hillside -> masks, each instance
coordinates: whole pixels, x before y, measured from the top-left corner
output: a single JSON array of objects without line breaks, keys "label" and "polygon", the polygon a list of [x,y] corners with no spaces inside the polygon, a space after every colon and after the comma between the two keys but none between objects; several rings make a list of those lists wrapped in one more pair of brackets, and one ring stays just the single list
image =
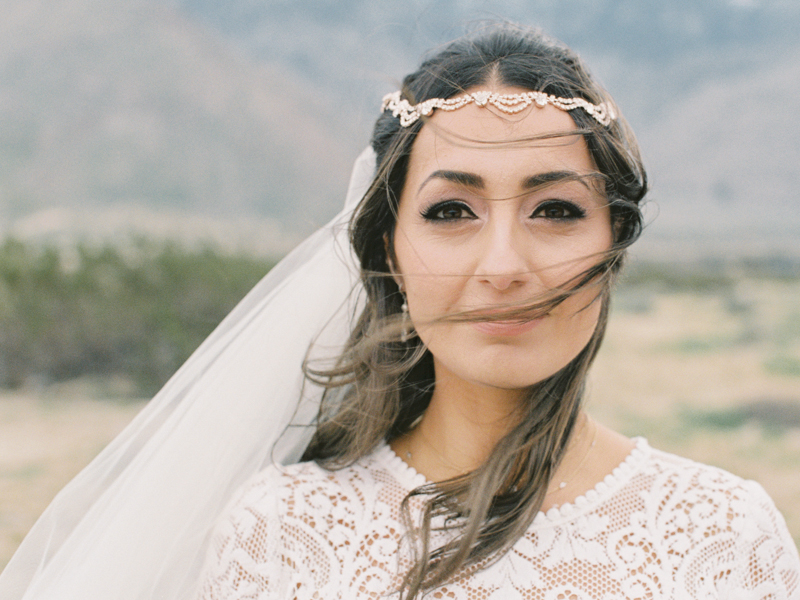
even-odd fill
[{"label": "hillside", "polygon": [[20,0],[6,1],[0,68],[0,192],[6,220],[54,206],[78,208],[124,204],[220,215],[261,214],[291,221],[322,222],[333,210],[316,215],[320,204],[331,206],[342,194],[354,149],[344,148],[338,137],[339,122],[311,86],[276,64],[261,64],[239,55],[211,32],[173,11],[138,0],[54,0],[46,4]]},{"label": "hillside", "polygon": [[100,231],[126,211],[169,231],[197,214],[225,221],[224,232],[240,221],[266,219],[284,232],[305,231],[325,221],[339,206],[352,159],[365,144],[380,100],[416,62],[423,51],[480,24],[480,19],[507,18],[541,26],[577,49],[613,93],[639,135],[653,184],[650,236],[736,242],[744,235],[777,242],[780,250],[800,245],[799,157],[800,51],[800,3],[779,0],[637,1],[585,0],[492,1],[375,3],[364,0],[227,0],[50,0],[4,0],[0,53],[0,232],[12,226],[30,236],[58,229]]},{"label": "hillside", "polygon": [[796,117],[800,112],[800,47],[792,53],[777,58],[769,67],[754,73],[743,73],[700,85],[679,102],[665,108],[663,118],[641,134],[641,141],[654,168],[655,197],[661,208],[659,219],[664,228],[740,236],[761,235],[793,228],[800,232],[800,144],[798,140],[800,130]]}]

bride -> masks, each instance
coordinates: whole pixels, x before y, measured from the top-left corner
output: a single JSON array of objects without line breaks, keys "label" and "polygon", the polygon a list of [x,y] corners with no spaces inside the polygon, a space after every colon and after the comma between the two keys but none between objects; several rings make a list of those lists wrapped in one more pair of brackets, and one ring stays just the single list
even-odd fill
[{"label": "bride", "polygon": [[385,597],[579,599],[614,598],[800,598],[800,559],[783,521],[760,485],[651,448],[644,439],[629,439],[594,422],[581,408],[585,376],[603,338],[611,290],[628,246],[638,237],[646,179],[635,140],[612,102],[571,51],[533,31],[499,24],[449,44],[405,79],[401,91],[387,96],[370,145],[356,167],[345,213],[293,253],[248,297],[124,434],[55,501],[0,579],[2,598],[378,598]]}]

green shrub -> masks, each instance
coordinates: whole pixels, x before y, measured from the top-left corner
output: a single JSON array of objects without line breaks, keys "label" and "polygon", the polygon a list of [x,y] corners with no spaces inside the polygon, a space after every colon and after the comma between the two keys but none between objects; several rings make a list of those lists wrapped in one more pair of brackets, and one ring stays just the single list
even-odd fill
[{"label": "green shrub", "polygon": [[54,247],[39,247],[8,238],[0,247],[0,386],[17,387],[32,379],[54,382],[86,375],[122,375],[132,378],[144,394],[154,391],[166,380],[256,282],[271,268],[273,261],[259,257],[223,254],[209,247],[190,249],[172,242],[135,241],[121,248],[111,245],[92,247],[85,245],[59,250]]}]

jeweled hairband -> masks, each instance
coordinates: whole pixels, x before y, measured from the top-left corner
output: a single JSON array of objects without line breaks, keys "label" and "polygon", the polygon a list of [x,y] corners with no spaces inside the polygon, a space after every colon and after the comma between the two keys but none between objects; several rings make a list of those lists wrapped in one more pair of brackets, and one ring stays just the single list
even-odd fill
[{"label": "jeweled hairband", "polygon": [[487,91],[479,91],[447,99],[433,98],[412,106],[406,99],[402,99],[400,90],[383,96],[382,111],[390,110],[395,117],[399,117],[401,126],[408,127],[424,116],[430,115],[434,109],[449,111],[456,110],[474,102],[478,107],[484,107],[490,104],[506,114],[515,114],[532,105],[542,108],[549,104],[567,112],[580,107],[603,126],[608,126],[617,116],[612,106],[605,102],[598,104],[591,103],[582,98],[563,98],[537,91],[533,91],[516,94],[499,94]]}]

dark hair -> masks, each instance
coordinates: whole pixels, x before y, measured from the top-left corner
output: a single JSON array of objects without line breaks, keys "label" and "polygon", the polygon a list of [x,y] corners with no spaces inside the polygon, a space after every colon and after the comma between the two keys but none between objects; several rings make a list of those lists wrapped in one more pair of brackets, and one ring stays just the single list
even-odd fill
[{"label": "dark hair", "polygon": [[[549,480],[563,455],[580,409],[586,373],[599,347],[607,319],[610,287],[628,246],[638,237],[642,226],[639,205],[647,190],[646,176],[633,135],[621,116],[605,127],[581,109],[569,111],[603,179],[610,208],[615,243],[593,266],[560,289],[510,313],[548,310],[579,290],[596,285],[601,308],[598,326],[586,347],[565,368],[529,389],[527,408],[518,425],[501,439],[484,465],[468,475],[413,490],[403,503],[403,512],[416,553],[403,582],[402,597],[413,598],[477,564],[486,565],[511,547],[529,527],[543,503]],[[405,433],[426,410],[435,383],[432,356],[417,337],[404,342],[399,336],[400,292],[389,272],[398,202],[404,185],[412,146],[426,119],[404,128],[390,112],[383,112],[375,124],[372,142],[378,161],[377,175],[351,222],[351,242],[360,263],[367,304],[336,367],[325,371],[307,368],[308,377],[329,387],[321,405],[317,430],[304,456],[334,469],[349,464],[370,452],[376,445]],[[404,79],[401,92],[413,104],[432,98],[450,98],[476,86],[513,86],[566,98],[579,97],[595,104],[604,102],[616,108],[611,97],[593,80],[575,53],[537,31],[510,24],[490,25],[445,46]],[[457,534],[440,548],[429,549],[432,520],[441,517]],[[413,496],[425,500],[420,523],[412,522],[408,502]]]}]

